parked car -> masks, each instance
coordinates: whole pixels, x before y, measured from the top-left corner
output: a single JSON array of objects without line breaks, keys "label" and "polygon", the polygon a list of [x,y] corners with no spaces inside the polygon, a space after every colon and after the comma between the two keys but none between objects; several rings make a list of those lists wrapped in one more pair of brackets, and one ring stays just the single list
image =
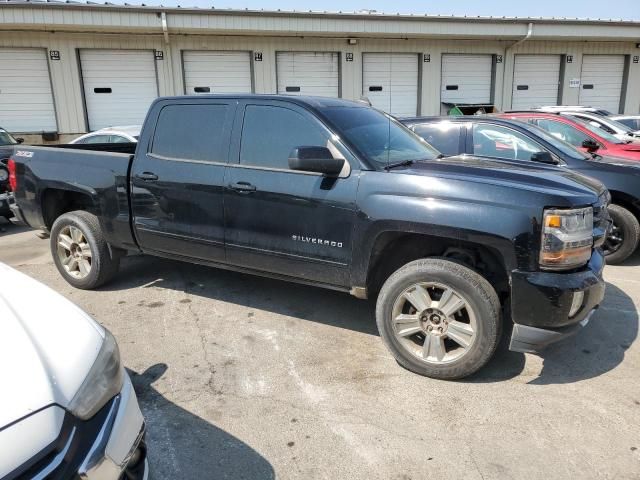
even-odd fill
[{"label": "parked car", "polygon": [[640,143],[640,133],[635,132],[625,125],[614,120],[610,117],[606,117],[594,113],[584,112],[566,112],[561,114],[563,114],[572,116],[601,129],[610,134],[623,141]]},{"label": "parked car", "polygon": [[93,144],[116,143],[137,143],[141,129],[141,125],[132,125],[130,126],[116,126],[104,128],[81,136],[71,141],[70,144]]},{"label": "parked car", "polygon": [[601,181],[609,191],[612,199],[608,209],[614,224],[603,247],[608,264],[617,264],[623,262],[636,250],[640,237],[640,163],[617,158],[584,153],[536,126],[528,123],[491,116],[475,117],[430,117],[403,119],[406,125],[440,151],[448,155],[472,155],[486,158],[529,163],[537,165],[548,164],[550,168],[568,169]]},{"label": "parked car", "polygon": [[558,114],[539,112],[509,112],[499,115],[504,118],[510,118],[535,124],[560,139],[586,152],[609,156],[613,156],[631,160],[640,160],[640,144],[623,141],[601,129],[576,118]]},{"label": "parked car", "polygon": [[566,111],[581,112],[586,112],[593,113],[604,116],[608,116],[613,115],[610,111],[596,107],[587,106],[565,105],[559,106],[544,106],[536,108],[536,110],[553,113],[558,113]]},{"label": "parked car", "polygon": [[148,470],[144,437],[145,424],[130,380],[121,363],[117,345],[113,336],[79,308],[52,290],[27,276],[0,263],[1,282],[0,297],[0,377],[3,381],[0,402],[0,476],[3,480],[23,479],[146,479]]},{"label": "parked car", "polygon": [[609,117],[614,121],[621,123],[625,125],[635,132],[640,132],[640,115],[613,115]]},{"label": "parked car", "polygon": [[4,217],[8,220],[12,215],[9,205],[10,188],[9,187],[9,174],[7,164],[9,158],[14,149],[14,146],[23,142],[23,138],[16,138],[4,129],[0,127],[0,216]]},{"label": "parked car", "polygon": [[134,155],[41,147],[17,150],[9,164],[16,177],[14,212],[27,223],[50,234],[53,259],[64,280],[79,288],[95,288],[115,277],[121,257],[131,251],[258,274],[348,292],[359,298],[377,297],[376,320],[382,339],[400,364],[419,374],[446,379],[465,377],[482,367],[493,356],[503,328],[501,308],[510,305],[511,350],[531,352],[582,328],[604,297],[602,244],[608,224],[606,188],[599,182],[566,170],[554,170],[468,157],[446,158],[396,120],[360,102],[300,96],[204,95],[156,99],[150,108]]}]

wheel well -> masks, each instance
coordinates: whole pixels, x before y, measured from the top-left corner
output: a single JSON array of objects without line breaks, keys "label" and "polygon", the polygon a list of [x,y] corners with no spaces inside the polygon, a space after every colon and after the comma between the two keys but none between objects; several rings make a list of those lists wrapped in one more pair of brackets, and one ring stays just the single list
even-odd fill
[{"label": "wheel well", "polygon": [[611,197],[612,198],[611,203],[623,207],[628,210],[640,221],[640,208],[638,205],[638,200],[630,195],[621,192],[615,191],[610,191]]},{"label": "wheel well", "polygon": [[50,230],[53,224],[57,218],[65,213],[76,210],[92,211],[93,207],[92,199],[89,195],[79,192],[57,189],[48,189],[43,192],[41,205],[42,209],[42,213],[46,228]]},{"label": "wheel well", "polygon": [[506,269],[499,253],[487,246],[464,241],[438,237],[422,234],[410,234],[399,232],[384,232],[378,236],[374,245],[371,256],[367,276],[367,289],[370,297],[375,297],[378,293],[384,282],[391,274],[402,266],[414,260],[430,257],[437,257],[446,258],[466,266],[479,273],[492,284],[502,302],[508,298],[509,292],[509,284]]}]

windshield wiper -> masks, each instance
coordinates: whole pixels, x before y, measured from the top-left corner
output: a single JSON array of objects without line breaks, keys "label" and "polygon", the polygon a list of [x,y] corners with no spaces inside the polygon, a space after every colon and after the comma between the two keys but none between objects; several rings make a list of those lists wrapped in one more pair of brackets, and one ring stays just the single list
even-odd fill
[{"label": "windshield wiper", "polygon": [[405,160],[403,161],[389,164],[384,167],[384,169],[388,171],[388,170],[399,167],[412,165],[414,162],[414,160]]}]

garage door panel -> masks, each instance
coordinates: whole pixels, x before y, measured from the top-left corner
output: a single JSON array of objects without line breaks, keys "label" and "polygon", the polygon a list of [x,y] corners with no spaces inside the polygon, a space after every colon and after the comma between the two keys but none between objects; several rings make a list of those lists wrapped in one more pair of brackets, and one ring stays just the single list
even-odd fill
[{"label": "garage door panel", "polygon": [[524,54],[515,56],[512,99],[512,109],[523,110],[546,105],[557,105],[558,101],[561,59],[560,55],[531,55]]},{"label": "garage door panel", "polygon": [[441,102],[460,104],[488,104],[491,100],[493,59],[491,55],[442,54],[442,69]]},{"label": "garage door panel", "polygon": [[252,93],[252,83],[251,62],[250,53],[245,51],[183,51],[183,63],[185,79],[185,93],[189,94],[200,93]]},{"label": "garage door panel", "polygon": [[80,61],[87,114],[90,130],[95,130],[114,125],[142,124],[151,103],[157,96],[157,78],[153,51],[127,50],[80,50]]},{"label": "garage door panel", "polygon": [[579,99],[581,104],[606,109],[615,113],[619,113],[625,66],[625,55],[584,55],[582,67],[580,92]]},{"label": "garage door panel", "polygon": [[334,97],[339,97],[340,90],[339,85],[340,80],[339,69],[339,54],[335,52],[277,52],[276,57],[277,83],[277,93],[300,95],[310,95]]},{"label": "garage door panel", "polygon": [[11,68],[0,68],[0,124],[10,131],[23,133],[45,131],[56,131],[57,127],[53,97],[46,53],[45,49],[13,48],[0,48],[0,66],[7,66]]},{"label": "garage door panel", "polygon": [[418,89],[418,54],[389,53],[363,53],[363,95],[369,99],[373,106],[393,115],[401,117],[413,116],[417,115]]}]

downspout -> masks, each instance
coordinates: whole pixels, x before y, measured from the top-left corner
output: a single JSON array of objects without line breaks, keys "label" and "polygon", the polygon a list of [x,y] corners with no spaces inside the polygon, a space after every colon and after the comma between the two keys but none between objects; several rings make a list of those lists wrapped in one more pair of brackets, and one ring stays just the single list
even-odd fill
[{"label": "downspout", "polygon": [[[529,22],[527,32],[525,36],[519,40],[505,48],[504,57],[504,64],[506,68],[507,57],[510,50],[519,45],[525,42],[531,38],[533,34],[533,22]],[[505,99],[510,92],[506,92],[506,86],[507,84],[506,79],[506,75],[507,69],[503,67],[503,106],[503,111],[504,107]],[[513,92],[513,84],[511,90]]]},{"label": "downspout", "polygon": [[167,71],[169,76],[169,89],[171,95],[175,95],[179,94],[175,90],[175,82],[174,75],[172,54],[169,36],[167,18],[166,12],[162,11],[160,14],[162,29],[164,40],[166,47],[166,55],[164,55],[167,67]]}]

